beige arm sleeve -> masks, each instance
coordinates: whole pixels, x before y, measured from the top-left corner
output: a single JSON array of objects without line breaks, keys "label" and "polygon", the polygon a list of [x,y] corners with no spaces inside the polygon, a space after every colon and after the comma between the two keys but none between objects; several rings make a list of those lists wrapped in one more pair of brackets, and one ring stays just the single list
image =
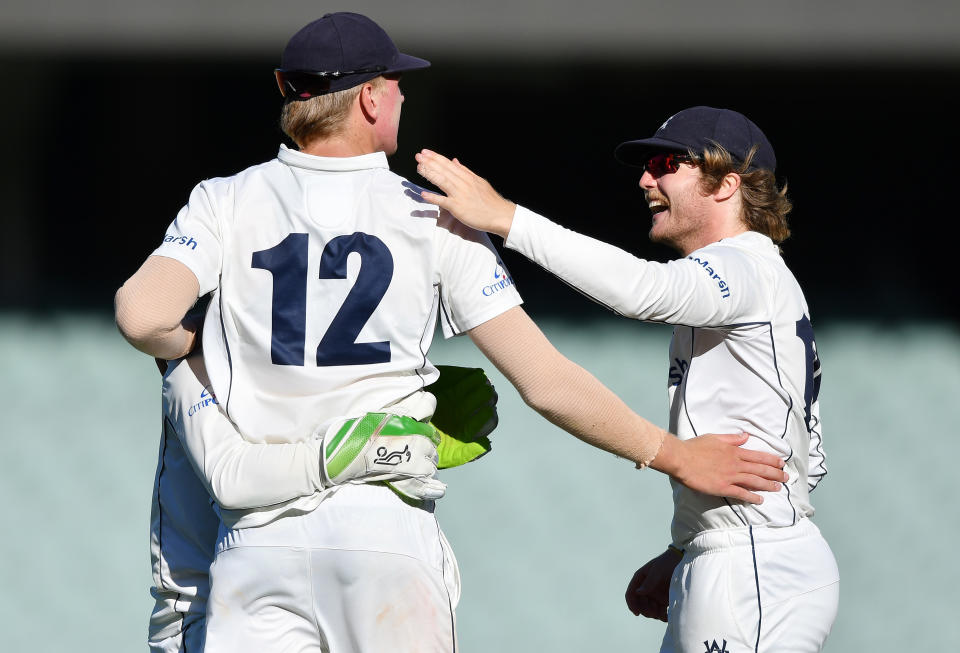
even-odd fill
[{"label": "beige arm sleeve", "polygon": [[177,260],[160,256],[150,256],[140,268],[117,292],[115,298],[115,319],[121,334],[136,348],[155,357],[170,360],[184,356],[192,350],[195,341],[197,325],[184,322],[184,315],[198,300],[199,282],[194,273],[185,265]]},{"label": "beige arm sleeve", "polygon": [[667,432],[634,413],[626,404],[588,372],[566,358],[556,350],[522,308],[516,307],[468,331],[471,338],[481,351],[516,388],[525,402],[549,421],[589,444],[633,461],[642,467],[648,465],[660,450]]}]

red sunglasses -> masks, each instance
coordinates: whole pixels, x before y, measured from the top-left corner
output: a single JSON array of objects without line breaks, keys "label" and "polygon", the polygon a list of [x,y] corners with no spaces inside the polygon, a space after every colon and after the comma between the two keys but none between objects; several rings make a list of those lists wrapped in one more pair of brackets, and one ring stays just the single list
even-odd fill
[{"label": "red sunglasses", "polygon": [[642,168],[654,177],[658,178],[666,174],[674,173],[678,171],[682,163],[693,163],[694,159],[688,155],[672,152],[661,152],[650,157]]}]

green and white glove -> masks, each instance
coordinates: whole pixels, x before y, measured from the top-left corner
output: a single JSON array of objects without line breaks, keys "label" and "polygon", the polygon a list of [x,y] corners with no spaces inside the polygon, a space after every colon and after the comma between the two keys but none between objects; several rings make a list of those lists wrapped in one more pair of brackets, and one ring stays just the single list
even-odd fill
[{"label": "green and white glove", "polygon": [[368,413],[361,417],[337,421],[327,429],[322,438],[321,474],[324,488],[349,483],[357,484],[384,481],[399,494],[414,501],[441,499],[447,486],[434,477],[437,470],[438,454],[437,450],[442,438],[433,426],[409,417],[386,413]]},{"label": "green and white glove", "polygon": [[438,469],[444,469],[461,465],[473,461],[489,452],[492,446],[488,436],[498,425],[497,402],[497,393],[482,369],[439,365],[440,378],[426,389],[437,398],[437,408],[430,422],[439,432],[441,439],[438,449],[439,460]]}]

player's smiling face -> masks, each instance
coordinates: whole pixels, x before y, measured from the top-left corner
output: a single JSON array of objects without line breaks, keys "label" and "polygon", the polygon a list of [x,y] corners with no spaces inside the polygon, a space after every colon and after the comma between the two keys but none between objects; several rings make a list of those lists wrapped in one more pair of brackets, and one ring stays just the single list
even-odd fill
[{"label": "player's smiling face", "polygon": [[652,173],[649,169],[645,170],[640,180],[640,186],[643,190],[649,208],[652,214],[652,223],[649,236],[652,241],[665,244],[685,255],[696,248],[692,244],[697,242],[706,218],[708,200],[699,190],[700,172],[696,166],[686,163],[681,163],[675,172]]}]

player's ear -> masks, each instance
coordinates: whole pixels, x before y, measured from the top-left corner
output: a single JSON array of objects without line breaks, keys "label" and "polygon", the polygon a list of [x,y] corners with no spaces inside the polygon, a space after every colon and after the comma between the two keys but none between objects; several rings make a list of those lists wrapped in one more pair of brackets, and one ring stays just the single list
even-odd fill
[{"label": "player's ear", "polygon": [[362,112],[367,121],[371,123],[375,122],[378,116],[379,104],[379,96],[375,87],[369,83],[363,83],[358,96],[358,101]]},{"label": "player's ear", "polygon": [[717,201],[723,201],[728,199],[734,195],[741,186],[741,178],[739,174],[732,172],[724,176],[713,195]]}]

